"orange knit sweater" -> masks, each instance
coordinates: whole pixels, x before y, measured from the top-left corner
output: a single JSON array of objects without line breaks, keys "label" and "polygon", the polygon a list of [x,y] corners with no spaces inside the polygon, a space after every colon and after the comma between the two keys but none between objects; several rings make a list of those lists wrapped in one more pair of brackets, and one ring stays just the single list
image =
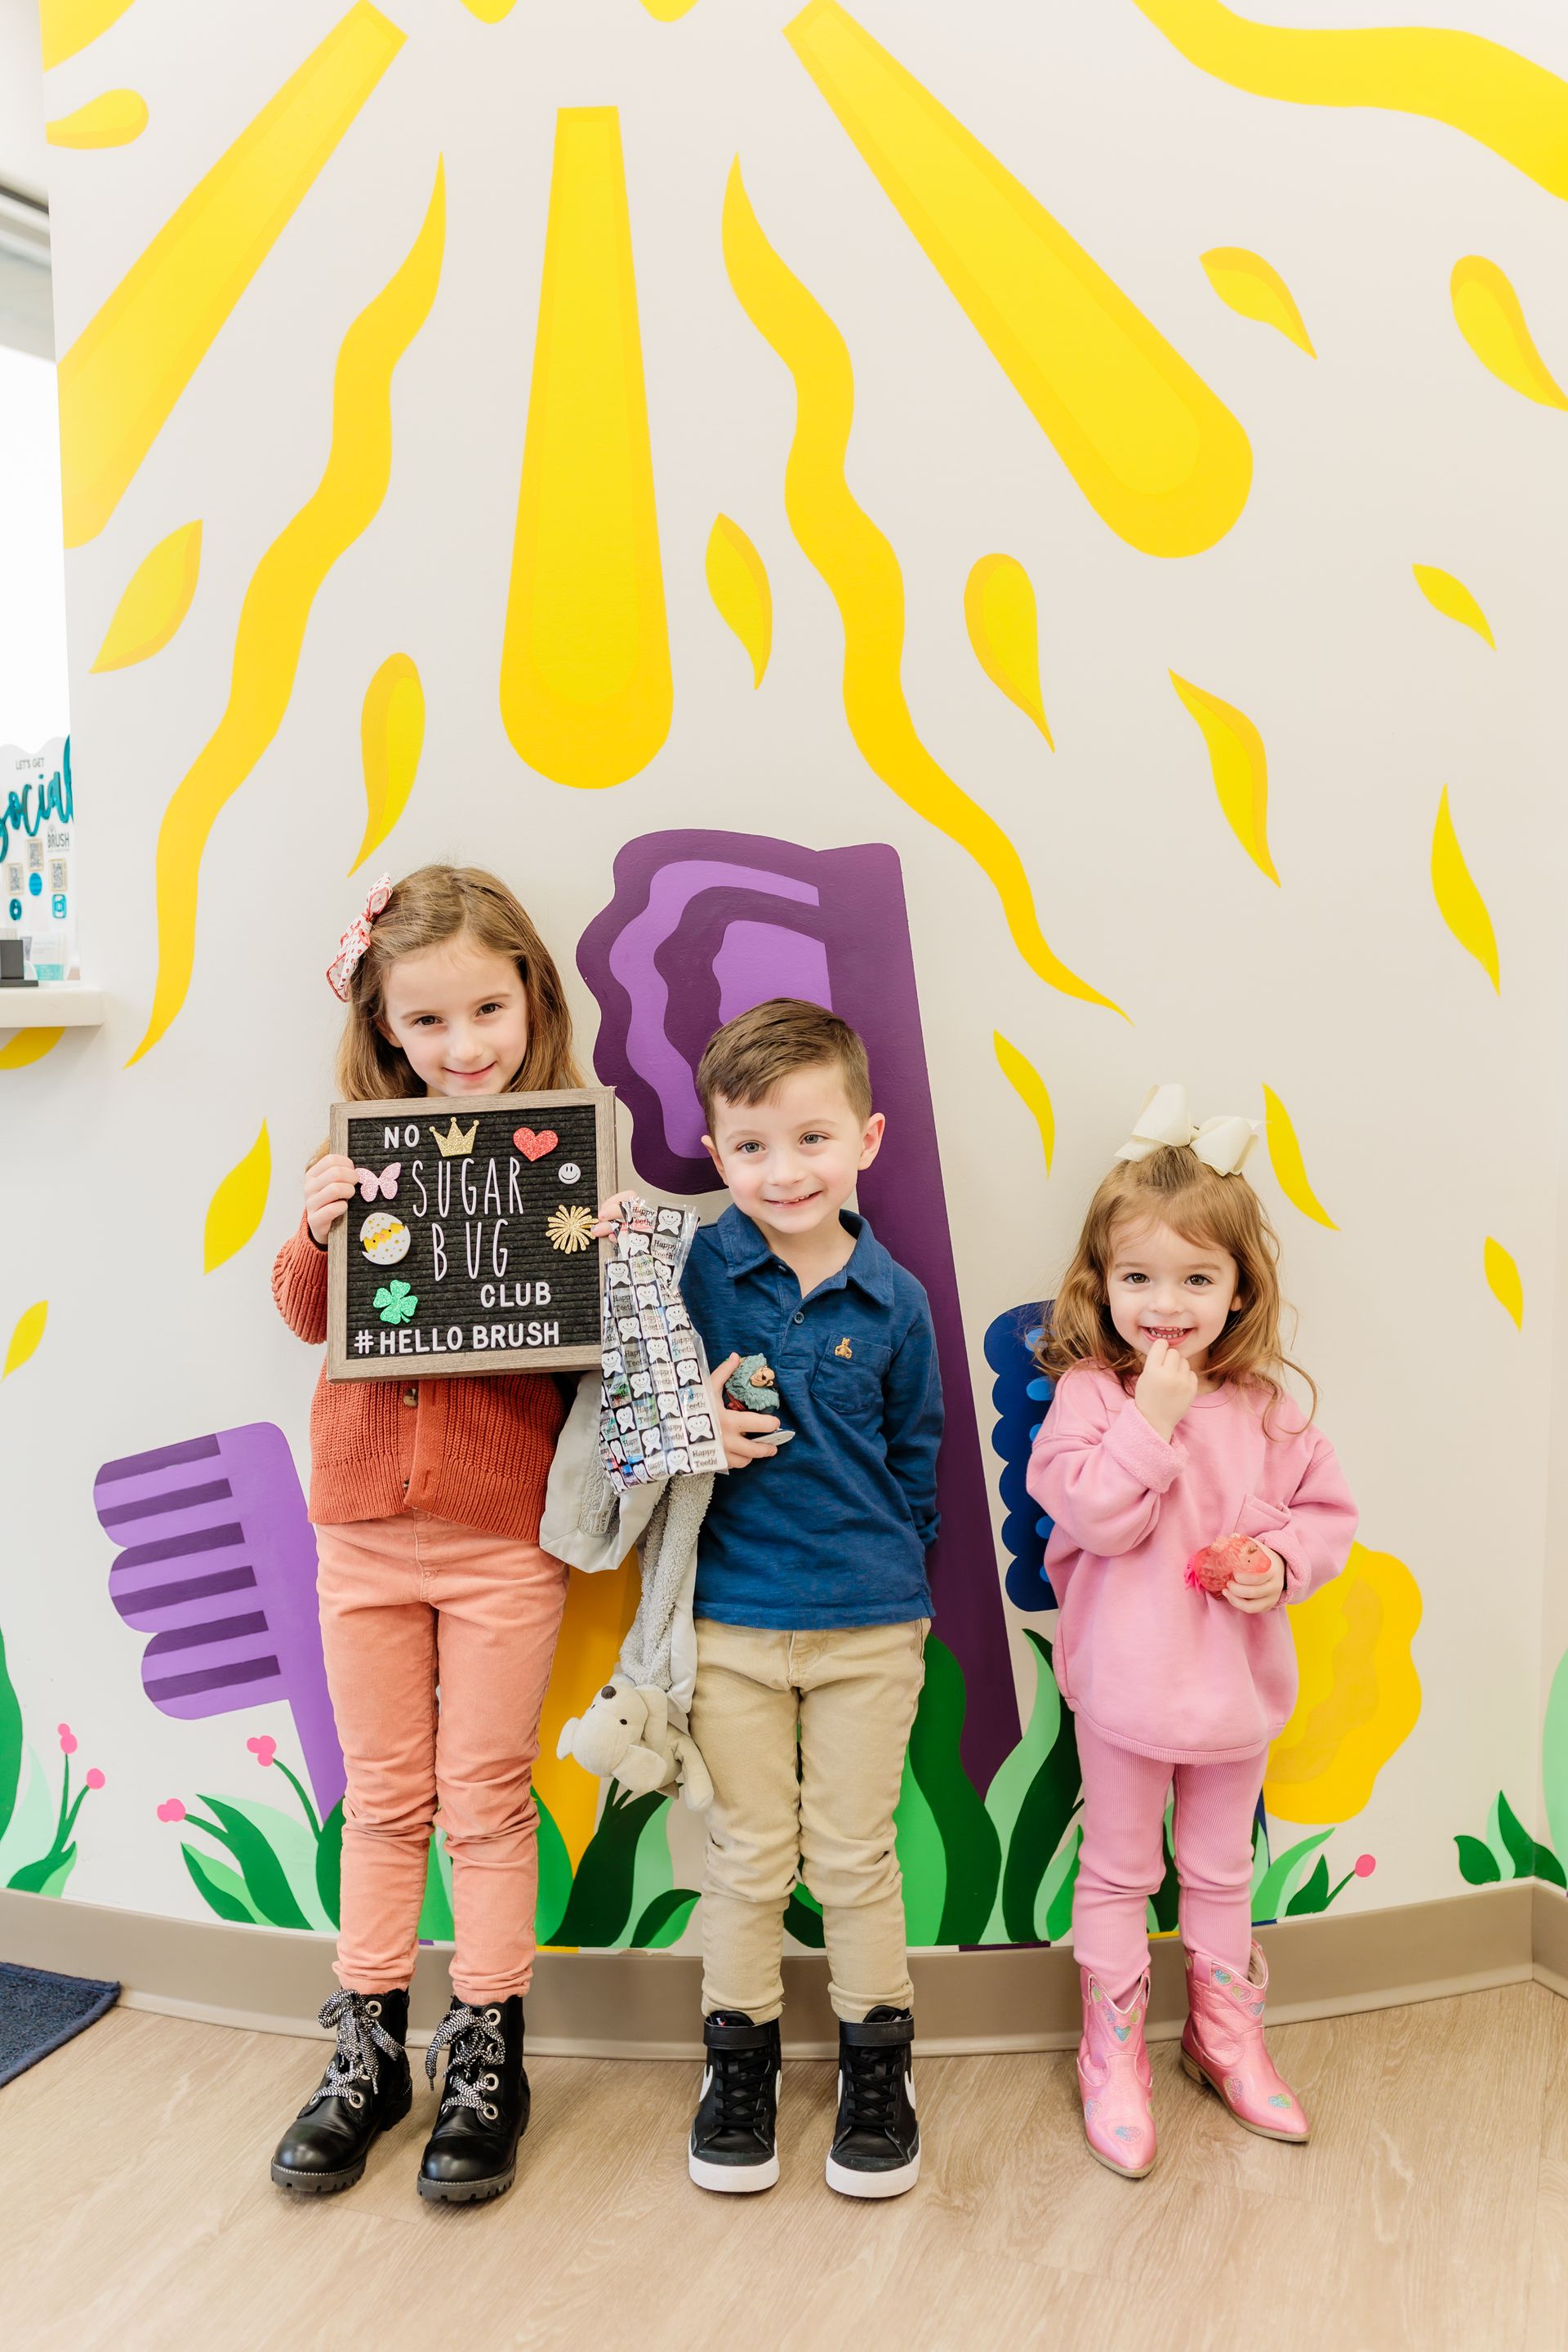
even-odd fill
[{"label": "orange knit sweater", "polygon": [[[568,1407],[560,1387],[551,1374],[330,1381],[323,1369],[311,1403],[310,1517],[313,1523],[330,1525],[389,1517],[417,1509],[509,1538],[536,1543],[552,1454]],[[273,1297],[286,1322],[300,1339],[324,1345],[327,1332],[327,1252],[313,1240],[303,1216],[299,1229],[278,1254],[272,1273]]]}]

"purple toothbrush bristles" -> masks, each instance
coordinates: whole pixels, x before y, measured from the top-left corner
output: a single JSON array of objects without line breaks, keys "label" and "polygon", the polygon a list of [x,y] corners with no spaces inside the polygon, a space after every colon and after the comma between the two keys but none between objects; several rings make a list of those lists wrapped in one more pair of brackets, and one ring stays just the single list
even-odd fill
[{"label": "purple toothbrush bristles", "polygon": [[110,1599],[128,1625],[153,1633],[142,1657],[142,1685],[153,1704],[172,1717],[191,1720],[286,1699],[291,1707],[309,1780],[323,1819],[343,1792],[344,1772],[321,1656],[316,1598],[317,1549],[291,1453],[282,1432],[271,1424],[258,1423],[107,1462],[98,1473],[93,1497],[101,1526],[123,1548],[110,1572]]}]

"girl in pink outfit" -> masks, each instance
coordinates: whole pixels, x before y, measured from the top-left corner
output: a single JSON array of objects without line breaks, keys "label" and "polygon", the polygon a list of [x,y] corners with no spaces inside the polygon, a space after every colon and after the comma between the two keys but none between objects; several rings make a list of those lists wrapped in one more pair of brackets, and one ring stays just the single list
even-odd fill
[{"label": "girl in pink outfit", "polygon": [[1182,2062],[1247,2127],[1276,2139],[1305,2141],[1308,2119],[1268,2059],[1262,2029],[1268,1969],[1251,1933],[1252,1825],[1269,1746],[1294,1707],[1298,1668],[1285,1607],[1306,1599],[1344,1567],[1358,1516],[1330,1444],[1285,1390],[1276,1237],[1242,1168],[1255,1137],[1247,1121],[1224,1118],[1193,1129],[1181,1087],[1158,1088],[1092,1201],[1075,1257],[1058,1290],[1039,1359],[1058,1387],[1032,1453],[1027,1488],[1056,1522],[1045,1562],[1061,1607],[1054,1658],[1061,1691],[1075,1714],[1085,1797],[1073,1933],[1084,2003],[1079,2079],[1089,2151],[1113,2169],[1142,2178],[1156,2153],[1143,2024],[1149,1989],[1146,1906],[1163,1877],[1163,1820],[1170,1790],[1189,2000]]}]

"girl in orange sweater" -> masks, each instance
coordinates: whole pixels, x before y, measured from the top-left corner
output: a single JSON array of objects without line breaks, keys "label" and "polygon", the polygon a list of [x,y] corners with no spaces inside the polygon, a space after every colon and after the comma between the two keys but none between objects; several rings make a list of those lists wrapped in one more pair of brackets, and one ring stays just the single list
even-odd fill
[{"label": "girl in orange sweater", "polygon": [[[432,2082],[439,2048],[449,2051],[442,2098],[416,2184],[422,2197],[456,2202],[497,2197],[511,2185],[529,2107],[521,2011],[534,1958],[538,1811],[531,1790],[541,1712],[564,1603],[567,1569],[537,1541],[547,1478],[566,1402],[548,1374],[329,1382],[323,1370],[311,1408],[310,1517],[318,1531],[320,1605],[325,1664],[346,1766],[337,1990],[321,2013],[338,2043],[321,2080],[276,2149],[270,2175],[282,2188],[321,2193],[353,2186],[378,2134],[408,2112],[412,2093],[405,2039],[430,1836],[437,1807],[452,1866],[454,2000],[426,2054]],[[327,974],[348,1013],[335,1072],[340,1097],[354,1102],[542,1090],[580,1084],[557,968],[520,902],[498,879],[478,869],[434,866],[374,888]],[[306,1342],[322,1344],[327,1331],[327,1238],[357,1189],[353,1162],[324,1152],[306,1171],[302,1222],[275,1260],[272,1293],[287,1323]]]}]

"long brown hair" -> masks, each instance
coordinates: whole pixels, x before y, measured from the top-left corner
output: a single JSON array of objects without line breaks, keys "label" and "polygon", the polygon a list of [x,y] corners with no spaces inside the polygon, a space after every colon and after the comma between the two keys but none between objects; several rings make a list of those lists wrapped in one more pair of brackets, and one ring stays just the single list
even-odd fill
[{"label": "long brown hair", "polygon": [[1118,1228],[1147,1220],[1168,1227],[1193,1244],[1222,1251],[1236,1260],[1239,1302],[1206,1356],[1206,1377],[1268,1391],[1273,1402],[1286,1399],[1285,1372],[1296,1373],[1310,1392],[1315,1413],[1318,1391],[1310,1378],[1284,1353],[1280,1328],[1283,1310],[1278,1275],[1279,1245],[1262,1202],[1243,1174],[1217,1175],[1186,1146],[1159,1146],[1143,1160],[1116,1162],[1093,1196],[1075,1255],[1059,1285],[1037,1356],[1042,1370],[1058,1379],[1079,1364],[1095,1364],[1128,1384],[1144,1360],[1116,1329],[1109,1307],[1108,1281]]},{"label": "long brown hair", "polygon": [[528,1092],[575,1087],[582,1083],[573,1047],[571,1020],[557,967],[525,909],[506,885],[483,869],[431,864],[395,885],[386,907],[371,926],[369,947],[353,975],[335,1072],[338,1096],[352,1102],[417,1097],[426,1090],[405,1054],[383,1032],[386,979],[392,966],[402,959],[462,935],[516,965],[524,990],[530,1042],[522,1064],[510,1077],[504,1092]]}]

